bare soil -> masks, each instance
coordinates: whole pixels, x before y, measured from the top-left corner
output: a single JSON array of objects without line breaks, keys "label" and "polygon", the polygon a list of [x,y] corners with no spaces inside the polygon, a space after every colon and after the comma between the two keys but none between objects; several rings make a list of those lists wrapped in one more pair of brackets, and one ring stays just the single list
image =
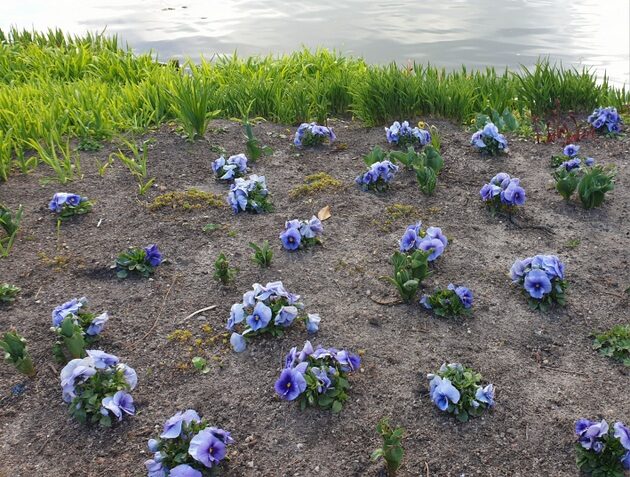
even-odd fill
[{"label": "bare soil", "polygon": [[[39,374],[27,381],[7,365],[0,366],[0,476],[145,476],[146,442],[174,412],[193,407],[215,425],[231,430],[236,440],[225,476],[380,476],[383,464],[370,462],[369,455],[380,443],[374,428],[381,415],[406,428],[403,476],[576,476],[572,425],[578,417],[630,420],[629,370],[591,350],[591,333],[629,320],[630,211],[630,140],[597,138],[581,143],[583,154],[618,167],[617,186],[599,209],[585,211],[578,202],[565,202],[550,186],[549,156],[561,152],[561,145],[542,145],[510,136],[511,153],[503,158],[482,158],[467,145],[470,133],[447,122],[434,121],[441,131],[445,164],[434,196],[423,196],[410,172],[401,172],[390,191],[380,194],[361,192],[352,181],[365,168],[361,159],[375,144],[386,148],[384,130],[341,121],[333,122],[341,146],[297,152],[291,145],[292,128],[264,123],[255,127],[256,136],[274,148],[274,155],[258,160],[252,172],[266,176],[276,211],[264,215],[234,214],[227,208],[149,210],[146,204],[162,193],[196,187],[226,196],[228,187],[212,178],[210,164],[218,155],[210,145],[225,147],[229,155],[244,151],[242,128],[237,122],[214,121],[205,141],[187,142],[166,126],[152,133],[149,172],[157,182],[145,197],[138,196],[136,182],[119,161],[100,178],[96,165],[117,148],[109,143],[101,151],[81,154],[84,178],[65,186],[39,183],[49,172],[43,166],[30,175],[15,175],[0,186],[0,202],[26,207],[22,230],[10,258],[0,260],[0,279],[23,288],[15,304],[0,306],[0,329],[15,327],[26,337]],[[309,311],[322,315],[321,328],[313,343],[363,352],[362,371],[351,376],[351,397],[339,416],[313,409],[301,412],[295,404],[278,400],[273,389],[285,353],[308,338],[302,326],[293,327],[282,339],[258,339],[242,354],[233,353],[222,337],[230,306],[254,283],[282,280],[290,291],[301,295]],[[108,310],[111,316],[98,347],[119,357],[138,371],[139,383],[134,395],[139,413],[108,430],[73,422],[61,397],[58,367],[52,357],[51,311],[57,304],[85,295],[94,311]],[[424,285],[428,292],[452,282],[468,286],[476,296],[473,319],[436,319],[417,304],[382,305],[396,300],[395,290],[378,277],[391,273],[389,259],[407,225],[420,219],[428,226],[439,226],[452,240]],[[497,387],[497,407],[491,412],[464,425],[437,410],[429,399],[425,375],[445,362],[461,362],[474,368]],[[512,285],[508,275],[513,260],[540,253],[557,254],[565,263],[570,286],[567,307],[543,314],[529,310],[523,293]],[[483,208],[477,191],[500,170],[522,179],[528,201],[513,223],[491,215]],[[329,204],[333,216],[325,222],[324,245],[295,253],[282,250],[278,236],[286,219],[307,218]],[[153,279],[118,280],[109,266],[124,248],[156,243],[170,262],[159,267]],[[93,213],[64,222],[58,239],[55,219],[47,210],[48,201],[56,191],[77,192],[95,201]],[[291,199],[288,191],[302,183],[305,176],[323,171],[346,183],[342,189]],[[221,250],[239,270],[234,284],[224,288],[212,281],[213,263]],[[250,260],[249,242],[269,240],[275,250],[272,266],[263,270]],[[191,356],[208,357],[211,372],[202,375],[189,367]],[[411,205],[415,211],[394,219],[387,208],[395,204]],[[181,341],[166,338],[176,330],[190,330],[194,338]],[[212,305],[217,307],[185,321],[190,312]],[[26,383],[23,395],[12,395],[13,385]],[[208,222],[223,225],[214,232],[201,231]]]}]

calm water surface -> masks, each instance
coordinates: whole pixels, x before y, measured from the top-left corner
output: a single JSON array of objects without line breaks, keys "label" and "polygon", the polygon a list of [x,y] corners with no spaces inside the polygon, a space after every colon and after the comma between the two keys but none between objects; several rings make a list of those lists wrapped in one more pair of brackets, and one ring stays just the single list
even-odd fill
[{"label": "calm water surface", "polygon": [[630,0],[447,0],[432,2],[413,0],[381,1],[333,0],[299,1],[261,0],[18,0],[0,0],[0,29],[12,26],[40,29],[55,27],[74,33],[102,30],[117,34],[138,52],[153,51],[162,61],[172,57],[197,59],[202,55],[208,58],[217,53],[260,54],[291,52],[303,46],[323,46],[364,58],[373,63],[421,61],[451,68],[464,64],[471,67],[532,65],[541,54],[567,65],[592,65],[601,76],[605,70],[616,85],[630,84]]}]

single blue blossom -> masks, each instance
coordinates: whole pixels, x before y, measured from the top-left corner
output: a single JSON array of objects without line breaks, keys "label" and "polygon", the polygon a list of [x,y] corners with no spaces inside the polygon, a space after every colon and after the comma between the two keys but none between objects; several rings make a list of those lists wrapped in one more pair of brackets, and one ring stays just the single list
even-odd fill
[{"label": "single blue blossom", "polygon": [[448,378],[440,378],[439,376],[435,376],[430,384],[431,392],[431,398],[438,408],[443,411],[447,410],[449,406],[449,401],[456,405],[459,401],[461,395],[458,389],[454,387]]},{"label": "single blue blossom", "polygon": [[202,430],[191,439],[188,452],[190,456],[208,468],[218,465],[225,456],[227,452],[227,448],[224,442],[219,439],[208,429]]},{"label": "single blue blossom", "polygon": [[120,420],[122,420],[123,414],[134,415],[135,413],[135,408],[132,396],[124,391],[118,391],[112,396],[108,396],[102,399],[101,406],[102,404],[101,412],[104,416],[111,412]]},{"label": "single blue blossom", "polygon": [[201,422],[201,419],[197,412],[191,409],[189,409],[183,412],[178,412],[166,421],[160,438],[165,439],[176,439],[181,435],[183,423],[188,424],[192,422]]},{"label": "single blue blossom", "polygon": [[144,248],[146,255],[145,260],[153,267],[157,267],[162,263],[163,259],[162,255],[158,249],[157,245],[153,244]]},{"label": "single blue blossom", "polygon": [[92,358],[93,364],[96,369],[104,369],[115,366],[119,363],[119,358],[113,355],[104,352],[100,350],[87,350],[86,352],[89,357]]},{"label": "single blue blossom", "polygon": [[244,336],[235,332],[233,332],[230,338],[230,342],[232,347],[234,351],[238,353],[243,352],[246,348],[246,341]]},{"label": "single blue blossom", "polygon": [[318,331],[319,330],[319,326],[321,319],[319,315],[320,314],[315,314],[309,313],[308,315],[307,313],[306,328],[308,333],[314,333]]},{"label": "single blue blossom", "polygon": [[107,312],[97,316],[93,319],[86,331],[86,335],[95,336],[100,334],[109,318]]},{"label": "single blue blossom", "polygon": [[301,393],[305,391],[307,386],[306,381],[302,373],[293,368],[285,368],[276,382],[274,387],[276,392],[282,399],[291,401],[296,399]]},{"label": "single blue blossom", "polygon": [[494,398],[494,388],[493,384],[489,384],[484,387],[478,387],[476,391],[475,397],[476,401],[486,404],[489,407],[493,407],[495,403]]},{"label": "single blue blossom", "polygon": [[571,158],[575,157],[578,154],[580,147],[579,145],[569,144],[569,145],[565,146],[563,150],[563,154]]},{"label": "single blue blossom", "polygon": [[254,308],[252,314],[247,317],[246,321],[250,328],[254,331],[264,328],[268,325],[272,317],[272,310],[268,306],[261,302],[258,302]]},{"label": "single blue blossom", "polygon": [[534,298],[541,299],[546,294],[550,293],[552,289],[552,285],[546,273],[539,269],[533,269],[525,276],[524,285],[525,290]]},{"label": "single blue blossom", "polygon": [[203,477],[202,473],[187,464],[180,464],[171,469],[169,473],[169,477]]},{"label": "single blue blossom", "polygon": [[300,245],[302,236],[300,234],[299,230],[292,228],[288,228],[279,236],[282,241],[283,247],[288,250],[293,251],[298,249]]}]

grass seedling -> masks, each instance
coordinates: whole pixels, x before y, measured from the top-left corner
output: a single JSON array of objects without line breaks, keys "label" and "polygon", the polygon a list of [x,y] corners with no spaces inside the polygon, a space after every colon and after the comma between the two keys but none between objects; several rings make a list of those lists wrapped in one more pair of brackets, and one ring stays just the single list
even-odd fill
[{"label": "grass seedling", "polygon": [[379,422],[376,429],[378,433],[383,439],[383,446],[373,451],[371,455],[371,460],[376,461],[382,458],[385,461],[388,477],[395,477],[397,471],[401,466],[404,454],[404,450],[401,441],[405,430],[399,427],[393,428],[389,425],[388,418],[383,417]]},{"label": "grass seedling", "polygon": [[[65,184],[73,180],[77,176],[81,176],[80,159],[78,153],[74,158],[70,146],[70,140],[68,137],[65,143],[62,143],[57,134],[51,131],[48,140],[44,146],[34,139],[30,139],[28,143],[37,153],[40,159],[53,170],[59,183]],[[45,179],[44,182],[50,182],[52,179]]]},{"label": "grass seedling", "polygon": [[[111,154],[109,160],[111,164],[114,158],[118,158],[128,169],[135,178],[138,183],[139,194],[144,195],[155,181],[155,177],[147,180],[148,170],[147,171],[148,145],[152,142],[149,140],[143,141],[140,147],[135,143],[122,139],[122,141],[129,150],[133,157],[126,156],[119,148],[118,152]],[[101,167],[99,167],[99,174],[101,174]],[[103,174],[107,164],[103,169]]]},{"label": "grass seedling", "polygon": [[15,213],[13,213],[6,207],[0,204],[0,229],[4,231],[4,236],[0,236],[0,257],[7,257],[12,249],[19,228],[23,213],[23,207],[20,205]]},{"label": "grass seedling", "polygon": [[227,285],[236,277],[237,269],[229,267],[229,262],[222,251],[214,263],[215,272],[213,276],[215,280],[223,285]]},{"label": "grass seedling", "polygon": [[0,347],[4,349],[5,353],[4,357],[6,361],[13,364],[18,371],[30,377],[35,376],[35,369],[27,348],[26,340],[15,331],[13,331],[4,333],[2,340],[0,340]]},{"label": "grass seedling", "polygon": [[252,260],[256,262],[260,267],[269,267],[271,263],[273,255],[273,252],[269,246],[269,241],[264,241],[260,246],[252,242],[249,243],[249,246],[254,250],[254,254],[252,256]]},{"label": "grass seedling", "polygon": [[3,283],[5,284],[0,285],[0,303],[10,303],[14,301],[16,296],[20,292],[20,288],[16,286],[7,283]]}]

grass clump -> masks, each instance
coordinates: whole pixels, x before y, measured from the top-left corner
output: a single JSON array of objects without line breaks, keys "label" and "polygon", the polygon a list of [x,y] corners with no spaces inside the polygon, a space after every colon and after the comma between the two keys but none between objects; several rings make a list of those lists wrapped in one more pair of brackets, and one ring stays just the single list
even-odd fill
[{"label": "grass clump", "polygon": [[292,189],[289,193],[289,197],[293,199],[326,191],[336,190],[343,187],[343,182],[335,178],[324,172],[321,172],[304,177],[304,184]]},{"label": "grass clump", "polygon": [[384,215],[381,219],[373,221],[374,225],[378,225],[381,231],[386,232],[391,232],[396,224],[397,224],[404,219],[407,222],[412,222],[420,217],[420,210],[416,207],[406,204],[396,203],[386,207]]},{"label": "grass clump", "polygon": [[626,366],[630,366],[630,324],[624,325],[616,325],[610,330],[601,334],[595,335],[593,348],[603,355],[614,359],[621,362]]},{"label": "grass clump", "polygon": [[166,208],[176,209],[180,208],[186,210],[198,209],[206,207],[211,207],[218,208],[225,207],[225,202],[224,198],[214,193],[201,191],[197,189],[191,189],[184,191],[175,191],[159,195],[149,204],[149,210],[156,210]]}]

